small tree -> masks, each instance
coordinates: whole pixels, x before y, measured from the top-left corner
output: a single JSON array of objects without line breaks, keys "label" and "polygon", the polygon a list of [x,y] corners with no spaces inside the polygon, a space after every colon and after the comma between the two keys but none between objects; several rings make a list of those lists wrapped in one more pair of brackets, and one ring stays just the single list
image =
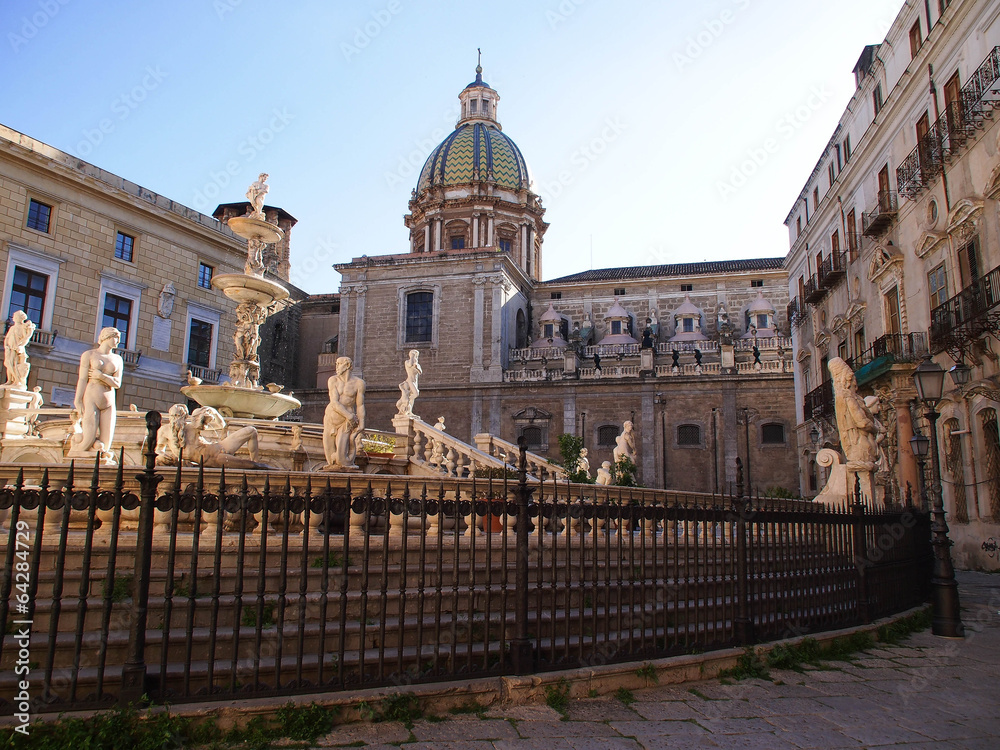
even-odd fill
[{"label": "small tree", "polygon": [[621,455],[617,462],[612,465],[611,471],[613,484],[622,487],[640,487],[636,480],[637,467],[632,459],[627,456]]},{"label": "small tree", "polygon": [[568,471],[570,481],[580,483],[592,483],[596,481],[590,477],[588,473],[577,468],[583,447],[583,438],[567,433],[558,435],[558,441],[561,458],[560,464]]}]

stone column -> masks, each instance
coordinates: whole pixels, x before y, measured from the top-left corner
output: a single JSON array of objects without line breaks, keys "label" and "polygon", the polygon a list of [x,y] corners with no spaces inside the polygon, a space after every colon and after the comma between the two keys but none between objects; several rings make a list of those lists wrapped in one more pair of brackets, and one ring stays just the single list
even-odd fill
[{"label": "stone column", "polygon": [[430,251],[431,247],[431,223],[428,219],[425,224],[424,236],[424,244],[423,248],[425,252]]},{"label": "stone column", "polygon": [[897,477],[902,497],[905,499],[907,481],[911,485],[914,505],[919,505],[919,486],[918,479],[919,469],[911,448],[910,439],[913,435],[913,427],[909,408],[907,402],[897,402],[895,407],[896,411],[897,443]]},{"label": "stone column", "polygon": [[491,211],[488,215],[487,238],[486,247],[492,247],[495,245],[494,234],[494,220],[495,214]]},{"label": "stone column", "polygon": [[348,350],[348,320],[350,308],[350,294],[352,287],[349,285],[342,285],[340,289],[340,308],[338,332],[338,356],[342,356],[346,354]]},{"label": "stone column", "polygon": [[488,277],[480,276],[473,279],[474,287],[473,350],[473,358],[472,363],[473,373],[472,377],[474,381],[478,376],[477,371],[481,369],[483,364],[483,339],[485,312],[485,301],[484,288],[488,281]]},{"label": "stone column", "polygon": [[478,213],[473,213],[472,224],[472,248],[479,248],[479,234],[480,214]]},{"label": "stone column", "polygon": [[656,485],[657,468],[656,433],[655,428],[656,424],[654,406],[654,394],[651,389],[642,392],[641,403],[641,411],[640,415],[642,436],[641,441],[641,453],[637,462],[642,483],[647,486]]},{"label": "stone column", "polygon": [[491,380],[498,382],[502,380],[501,346],[503,306],[503,293],[509,287],[503,276],[495,276],[490,278],[494,285],[493,289],[491,339],[491,360],[489,368],[491,375]]},{"label": "stone column", "polygon": [[435,250],[439,251],[443,249],[443,218],[437,218],[436,221],[436,235]]},{"label": "stone column", "polygon": [[519,243],[520,247],[518,252],[517,263],[522,270],[526,269],[526,255],[528,247],[528,228],[526,222],[521,225],[520,239]]},{"label": "stone column", "polygon": [[723,382],[722,405],[719,433],[722,448],[720,460],[725,464],[722,472],[723,482],[736,484],[736,466],[735,461],[739,453],[739,432],[742,428],[736,421],[737,399],[734,382]]},{"label": "stone column", "polygon": [[354,375],[362,377],[364,362],[364,339],[365,305],[367,287],[364,285],[357,285],[354,289],[356,299],[355,322],[355,334],[353,364]]}]

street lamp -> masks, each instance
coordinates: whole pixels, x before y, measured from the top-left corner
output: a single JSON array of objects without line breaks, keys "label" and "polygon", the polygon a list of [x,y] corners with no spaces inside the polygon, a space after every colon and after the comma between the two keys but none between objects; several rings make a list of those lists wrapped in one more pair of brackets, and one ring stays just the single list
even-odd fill
[{"label": "street lamp", "polygon": [[929,452],[930,446],[930,440],[919,432],[915,432],[909,441],[911,446],[912,453],[916,457],[920,470],[918,478],[919,485],[917,489],[919,501],[921,509],[926,510],[928,505],[926,495],[926,490],[924,482],[926,458]]},{"label": "street lamp", "polygon": [[960,360],[948,371],[953,381],[957,386],[962,387],[970,382],[972,371],[970,367]]},{"label": "street lamp", "polygon": [[814,447],[819,445],[820,435],[818,430],[814,424],[809,433],[809,437],[811,442]]},{"label": "street lamp", "polygon": [[932,459],[932,520],[931,531],[935,557],[932,579],[933,618],[932,631],[934,635],[952,638],[964,638],[964,627],[961,621],[958,589],[950,553],[951,542],[948,537],[948,532],[941,492],[940,467],[936,425],[939,415],[935,408],[943,395],[945,371],[928,356],[914,371],[913,378],[919,399],[924,402],[926,409],[924,416],[929,422]]}]

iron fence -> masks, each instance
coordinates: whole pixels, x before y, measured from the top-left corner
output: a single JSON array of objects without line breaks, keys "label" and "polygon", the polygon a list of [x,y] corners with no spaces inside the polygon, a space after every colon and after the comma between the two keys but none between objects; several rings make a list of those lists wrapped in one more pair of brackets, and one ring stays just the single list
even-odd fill
[{"label": "iron fence", "polygon": [[[724,647],[862,623],[924,602],[929,574],[929,521],[913,509],[873,510],[859,494],[852,506],[834,509],[803,501],[744,497],[740,485],[733,495],[695,495],[559,482],[528,483],[523,454],[519,477],[479,480],[244,473],[237,478],[202,468],[156,469],[151,451],[137,476],[95,467],[88,486],[78,484],[73,468],[44,470],[36,482],[25,468],[0,491],[0,508],[8,510],[4,574],[0,586],[0,697],[0,713],[12,713],[19,623],[29,622],[34,712],[100,707],[142,698],[173,703],[341,690],[629,661]],[[159,414],[147,414],[148,446],[154,446]],[[29,553],[14,552],[20,535],[30,539]]]}]

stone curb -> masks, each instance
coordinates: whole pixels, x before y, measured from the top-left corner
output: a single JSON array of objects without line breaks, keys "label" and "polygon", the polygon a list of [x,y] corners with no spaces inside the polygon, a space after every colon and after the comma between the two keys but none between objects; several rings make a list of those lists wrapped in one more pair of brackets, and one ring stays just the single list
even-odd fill
[{"label": "stone curb", "polygon": [[[607,664],[522,676],[485,677],[472,680],[363,689],[334,693],[314,693],[301,695],[208,702],[165,707],[156,705],[148,710],[155,714],[169,710],[172,715],[200,719],[214,718],[222,729],[244,725],[255,717],[272,715],[278,708],[290,704],[303,707],[315,703],[324,707],[339,709],[338,724],[366,720],[359,710],[362,703],[373,705],[390,696],[408,694],[416,697],[424,713],[440,714],[475,703],[484,708],[544,703],[547,689],[565,681],[571,698],[588,697],[593,690],[598,695],[610,694],[621,688],[635,690],[715,678],[721,670],[733,668],[744,651],[743,646],[698,654],[662,658],[636,662]],[[795,645],[808,638],[823,644],[845,636],[861,633],[874,633],[880,627],[903,619],[926,609],[926,604],[864,625],[754,645],[762,656],[780,645]],[[90,711],[36,714],[31,721],[55,721],[61,718],[87,718],[103,711]],[[637,672],[650,664],[656,679]],[[1,717],[0,727],[15,724],[13,717]]]}]

